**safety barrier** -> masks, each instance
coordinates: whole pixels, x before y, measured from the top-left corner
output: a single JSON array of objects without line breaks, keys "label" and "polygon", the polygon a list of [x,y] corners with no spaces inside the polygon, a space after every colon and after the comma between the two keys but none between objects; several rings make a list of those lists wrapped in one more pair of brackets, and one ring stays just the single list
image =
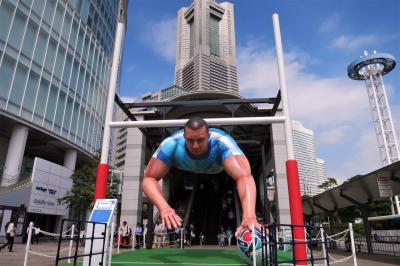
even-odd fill
[{"label": "safety barrier", "polygon": [[[291,265],[306,264],[311,265],[322,264],[326,266],[333,264],[341,263],[352,259],[355,266],[357,266],[357,262],[352,224],[349,222],[349,228],[341,232],[331,235],[326,234],[323,227],[317,226],[285,224],[272,224],[262,228],[262,242],[263,246],[262,253],[262,258],[263,266],[278,265]],[[352,252],[352,255],[339,259],[329,254],[329,248],[328,241],[334,242],[338,241],[342,241],[345,239],[351,240],[348,244]],[[300,260],[296,258],[294,250],[296,245],[306,245],[307,255],[307,260]],[[305,231],[305,239],[294,239],[293,234],[293,229],[303,227]],[[278,250],[292,251],[292,259],[281,260],[278,256]],[[314,236],[310,235],[313,230],[316,235]]]},{"label": "safety barrier", "polygon": [[[41,228],[34,227],[34,223],[30,222],[29,224],[28,231],[27,243],[26,243],[24,259],[24,266],[28,266],[28,262],[29,254],[55,259],[57,255],[57,252],[39,252],[31,250],[32,234],[35,231],[33,230],[37,231],[46,236],[52,237],[53,239],[56,238],[60,237],[60,234],[56,234],[39,229]],[[66,237],[70,236],[72,239],[74,232],[74,225],[71,225],[73,226],[69,229],[61,233],[61,237]],[[69,250],[69,255],[71,252],[72,247],[71,244],[68,248],[64,248],[58,252],[63,252],[67,250]],[[68,232],[70,232],[70,235],[67,235]]]},{"label": "safety barrier", "polygon": [[[321,227],[286,224],[273,224],[263,227],[261,231],[262,239],[262,253],[262,266],[307,264],[311,265],[322,264],[327,265],[341,263],[353,259],[353,264],[357,266],[356,251],[356,243],[354,239],[352,224],[350,223],[349,228],[341,232],[331,235],[326,234],[323,228]],[[96,239],[102,239],[105,244],[106,238],[105,234],[101,237],[87,237],[79,233],[82,228],[82,223],[91,223],[79,221],[77,225],[73,224],[69,230],[62,231],[64,225],[64,219],[62,225],[60,234],[56,234],[40,230],[41,233],[47,236],[55,238],[59,241],[57,252],[39,252],[31,250],[31,243],[33,231],[40,229],[33,226],[33,222],[29,223],[28,236],[25,253],[24,266],[28,266],[28,260],[29,254],[39,256],[55,259],[57,265],[60,260],[68,259],[69,264],[72,258],[75,265],[78,258],[82,257],[108,253],[108,262],[103,264],[111,265],[111,259],[113,251],[113,246],[116,245],[119,253],[120,244],[121,235],[121,231],[118,230],[116,242],[115,237],[110,237],[110,242],[109,249],[105,250],[103,245],[103,252],[84,254],[78,254],[79,245],[79,241],[88,239],[92,241]],[[342,258],[336,258],[329,253],[329,247],[328,243],[340,243],[346,239],[345,243],[351,249],[352,255]],[[295,245],[300,245],[302,244],[307,246],[307,260],[300,260],[296,259],[294,251]],[[305,239],[293,239],[293,229],[296,227],[303,227],[305,231]],[[278,250],[292,251],[292,260],[283,260],[278,258]],[[183,249],[183,241],[179,239],[185,239],[184,229],[180,227],[180,238],[169,242],[172,243],[180,243]],[[172,235],[176,236],[176,232],[162,233],[163,243],[167,237]],[[65,248],[61,249],[61,241],[69,241],[69,246]],[[111,236],[114,236],[114,224],[111,225]],[[136,244],[142,245],[145,241],[145,233],[141,242]],[[68,256],[59,256],[63,252],[68,251]],[[134,250],[133,237],[129,244]],[[312,236],[311,230],[317,231],[316,235]],[[255,252],[253,257],[254,265],[256,265]],[[253,251],[255,248],[255,242],[253,237]],[[102,223],[94,223],[97,224],[106,226]],[[155,245],[160,243],[154,240]],[[75,241],[75,247],[72,246]]]},{"label": "safety barrier", "polygon": [[[74,264],[76,264],[78,258],[87,257],[91,258],[95,255],[101,255],[101,263],[103,264],[104,253],[110,251],[105,249],[107,225],[106,223],[93,222],[85,221],[77,221],[77,231],[80,232],[84,229],[86,224],[92,224],[93,228],[91,236],[81,236],[81,234],[70,236],[64,237],[62,234],[62,230],[64,227],[65,222],[76,222],[75,220],[63,219],[62,221],[60,234],[58,240],[59,240],[58,245],[58,249],[56,257],[56,265],[58,265],[59,261],[69,259],[74,259]],[[74,241],[75,243],[75,250],[73,256],[72,254],[67,256],[61,257],[60,254],[61,249],[60,249],[62,241],[66,241],[64,240]],[[90,240],[91,245],[90,247],[89,254],[78,254],[78,250],[79,246],[81,240]],[[103,243],[101,252],[92,252],[93,244],[94,240],[102,240]],[[105,227],[104,228],[100,237],[95,237],[94,234],[96,225],[97,226]]]},{"label": "safety barrier", "polygon": [[[172,246],[170,245],[172,244],[175,246],[180,246],[181,249],[183,249],[186,242],[186,233],[184,233],[183,227],[179,228],[179,236],[178,238],[176,232],[171,232],[158,234],[154,233],[154,240],[152,241],[154,245],[160,247],[166,245]],[[135,246],[140,246],[144,245],[145,242],[146,244],[146,234],[143,234],[143,240],[139,242],[136,241],[136,237],[132,236],[133,237],[129,237],[129,241],[126,245],[121,239],[122,239],[122,234],[120,229],[117,234],[114,238],[113,245],[118,248],[117,249],[117,254],[120,254],[120,247],[124,247],[127,248],[131,247],[132,251],[134,250]],[[157,241],[157,235],[159,235],[162,239],[161,241]],[[173,240],[171,240],[171,235],[172,237]],[[183,239],[183,241],[180,240]]]},{"label": "safety barrier", "polygon": [[[382,254],[394,256],[399,256],[400,254],[400,237],[398,236],[378,236],[376,237],[375,237],[371,240],[373,253],[376,254]],[[356,248],[358,252],[366,252],[368,251],[367,247],[367,243],[365,239],[361,240],[362,239],[356,239],[355,242]]]},{"label": "safety barrier", "polygon": [[[54,260],[57,266],[60,260],[68,260],[68,263],[71,263],[72,258],[75,266],[78,258],[87,256],[91,256],[99,254],[109,253],[109,260],[107,265],[111,265],[111,259],[113,248],[111,244],[110,247],[107,251],[103,248],[102,252],[94,253],[90,251],[89,254],[78,254],[79,252],[83,252],[83,246],[81,249],[79,248],[80,242],[89,238],[93,244],[93,240],[98,239],[105,241],[106,237],[105,234],[101,237],[94,237],[93,235],[90,237],[86,237],[81,233],[83,228],[82,224],[87,223],[95,224],[92,226],[101,225],[106,225],[103,223],[97,223],[80,221],[68,220],[62,220],[62,225],[60,233],[58,234],[53,233],[44,231],[34,226],[33,222],[29,222],[27,244],[26,244],[24,260],[24,266],[28,266],[29,256],[30,254],[33,255],[49,258]],[[43,252],[33,251],[31,248],[32,235],[35,230],[40,230],[40,233],[58,241],[57,252]],[[78,225],[72,224],[70,229],[63,231],[64,223],[65,221],[76,222]],[[68,247],[61,249],[61,245],[62,241],[69,241]],[[61,257],[61,254],[68,250],[68,256]],[[113,226],[111,229],[113,235]],[[72,246],[75,241],[75,247]]]}]

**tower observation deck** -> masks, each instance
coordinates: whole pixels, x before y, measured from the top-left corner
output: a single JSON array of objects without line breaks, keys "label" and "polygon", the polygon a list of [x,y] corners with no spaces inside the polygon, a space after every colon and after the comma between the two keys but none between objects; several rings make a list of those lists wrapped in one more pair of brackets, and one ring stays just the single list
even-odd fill
[{"label": "tower observation deck", "polygon": [[399,160],[400,155],[397,138],[394,127],[388,101],[382,76],[392,71],[396,64],[395,59],[392,55],[384,53],[376,53],[376,51],[370,55],[364,50],[364,56],[350,64],[347,69],[349,78],[356,80],[364,80],[366,85],[367,92],[371,110],[373,121],[375,127],[380,155],[383,166],[388,165]]}]

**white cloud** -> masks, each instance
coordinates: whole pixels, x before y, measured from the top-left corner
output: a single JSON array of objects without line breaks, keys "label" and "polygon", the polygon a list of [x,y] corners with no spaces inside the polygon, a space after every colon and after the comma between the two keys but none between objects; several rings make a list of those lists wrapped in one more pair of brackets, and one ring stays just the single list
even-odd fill
[{"label": "white cloud", "polygon": [[[346,77],[324,78],[320,78],[311,74],[305,73],[304,69],[305,65],[304,58],[294,53],[289,52],[285,56],[285,68],[288,90],[290,107],[293,118],[311,126],[331,126],[338,125],[343,126],[363,117],[368,110],[368,101],[366,100],[365,89],[362,82],[356,82],[351,80]],[[238,53],[240,89],[242,94],[249,97],[272,97],[277,94],[279,87],[279,81],[274,50],[272,49],[255,49],[255,45],[250,43],[245,47],[239,47]]]},{"label": "white cloud", "polygon": [[319,139],[319,143],[324,144],[334,144],[338,143],[342,141],[346,138],[346,136],[352,128],[349,126],[339,126],[337,127],[328,129],[328,130],[321,132],[321,133],[318,139]]},{"label": "white cloud", "polygon": [[[317,153],[322,159],[329,157],[334,158],[331,162],[326,160],[328,176],[342,180],[358,173],[365,173],[379,166],[380,161],[373,129],[367,96],[363,82],[358,82],[351,80],[345,76],[325,78],[305,72],[307,65],[311,63],[307,57],[301,54],[289,52],[285,54],[285,70],[288,89],[290,109],[292,118],[300,121],[319,134],[315,135],[318,142]],[[248,97],[274,97],[278,93],[279,83],[274,49],[259,48],[256,43],[249,42],[246,46],[238,48],[238,57],[240,88],[241,94]],[[339,158],[335,157],[336,149],[341,149]],[[368,131],[368,135],[359,135]]]},{"label": "white cloud", "polygon": [[319,30],[321,32],[329,32],[333,30],[338,27],[340,21],[340,17],[337,13],[326,18],[321,24]]},{"label": "white cloud", "polygon": [[346,172],[353,173],[350,175],[362,174],[366,174],[381,167],[382,167],[381,160],[379,153],[376,136],[374,129],[367,129],[363,132],[359,132],[359,141],[355,144],[355,149],[352,154],[348,154],[350,155],[347,161],[343,166],[343,170]]},{"label": "white cloud", "polygon": [[131,103],[136,101],[137,99],[137,98],[126,96],[122,96],[119,98],[123,101],[121,102],[127,103]]},{"label": "white cloud", "polygon": [[162,57],[171,63],[175,63],[176,39],[176,28],[177,30],[176,22],[176,18],[168,18],[163,20],[155,21],[151,21],[145,26],[144,33],[143,40],[154,52]]},{"label": "white cloud", "polygon": [[379,37],[375,35],[371,35],[351,36],[341,35],[334,40],[332,44],[332,47],[342,49],[357,49],[372,44],[379,43],[381,38],[377,38]]}]

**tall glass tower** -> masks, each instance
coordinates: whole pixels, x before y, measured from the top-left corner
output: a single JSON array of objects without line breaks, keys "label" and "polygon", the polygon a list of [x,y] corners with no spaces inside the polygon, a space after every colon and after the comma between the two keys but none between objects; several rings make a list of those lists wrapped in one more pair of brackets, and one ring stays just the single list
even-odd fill
[{"label": "tall glass tower", "polygon": [[221,91],[225,92],[238,93],[239,89],[237,75],[237,66],[234,21],[234,13],[233,4],[226,2],[222,3],[218,3],[214,0],[194,0],[191,6],[182,8],[178,11],[177,30],[177,44],[175,74],[175,84],[188,91]]},{"label": "tall glass tower", "polygon": [[17,237],[25,232],[29,221],[35,221],[35,225],[45,231],[58,232],[62,218],[68,218],[68,206],[58,204],[57,199],[63,197],[71,188],[73,183],[71,176],[76,166],[88,161],[96,152],[100,150],[112,60],[115,34],[118,23],[126,23],[127,0],[0,0],[0,214],[0,224],[5,225],[13,216],[17,221]]},{"label": "tall glass tower", "polygon": [[22,1],[2,1],[0,8],[0,47],[1,51],[0,64],[0,107],[2,111],[44,128],[85,149],[92,152],[99,148],[104,112],[103,108],[108,84],[111,56],[113,48],[114,34],[117,21],[118,1],[98,1],[101,5],[95,5],[89,1],[58,1],[24,0]]},{"label": "tall glass tower", "polygon": [[[100,149],[104,120],[106,100],[117,21],[126,20],[127,1],[107,0],[2,0],[0,4],[0,118],[2,126],[0,130],[4,145],[0,145],[0,168],[10,181],[11,184],[17,182],[22,162],[28,160],[24,151],[32,156],[48,157],[58,163],[69,159],[61,154],[71,149],[74,157],[89,157]],[[50,147],[48,156],[40,150],[46,146],[56,145],[59,155],[50,156]],[[14,161],[15,153],[18,153],[16,163],[10,163]],[[34,150],[30,144],[38,145]],[[14,156],[10,158],[12,149]]]}]

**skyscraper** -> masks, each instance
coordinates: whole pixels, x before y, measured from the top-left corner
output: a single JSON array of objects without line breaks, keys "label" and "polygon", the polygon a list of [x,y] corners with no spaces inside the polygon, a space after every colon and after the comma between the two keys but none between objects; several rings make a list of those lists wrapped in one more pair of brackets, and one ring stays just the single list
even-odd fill
[{"label": "skyscraper", "polygon": [[312,130],[306,128],[298,121],[292,120],[292,128],[294,151],[295,157],[298,162],[299,177],[300,183],[300,187],[302,195],[312,196],[317,194],[322,190],[317,187],[326,180],[324,166],[324,161],[316,157],[316,149],[315,145],[314,134]]},{"label": "skyscraper", "polygon": [[189,91],[220,91],[238,93],[239,89],[237,75],[236,51],[234,21],[234,13],[233,4],[226,2],[222,3],[218,3],[214,0],[194,0],[190,6],[181,8],[178,12],[177,28],[177,44],[175,74],[175,84]]},{"label": "skyscraper", "polygon": [[[325,165],[325,161],[322,159],[317,158],[316,161],[316,165],[318,176],[318,186],[322,184],[323,183],[328,180],[328,178],[326,174]],[[318,193],[323,192],[323,189],[318,188]]]},{"label": "skyscraper", "polygon": [[[127,1],[103,0],[94,1],[70,0],[21,0],[19,1],[0,1],[0,176],[1,180],[0,201],[0,214],[4,208],[3,222],[16,212],[15,208],[25,206],[22,217],[31,220],[47,219],[49,224],[57,224],[61,216],[68,214],[68,209],[58,205],[57,198],[62,198],[72,185],[71,174],[77,165],[86,162],[100,149],[103,129],[106,104],[116,29],[119,22],[126,23],[126,15]],[[55,228],[43,228],[38,224],[43,230],[52,230]]]}]

